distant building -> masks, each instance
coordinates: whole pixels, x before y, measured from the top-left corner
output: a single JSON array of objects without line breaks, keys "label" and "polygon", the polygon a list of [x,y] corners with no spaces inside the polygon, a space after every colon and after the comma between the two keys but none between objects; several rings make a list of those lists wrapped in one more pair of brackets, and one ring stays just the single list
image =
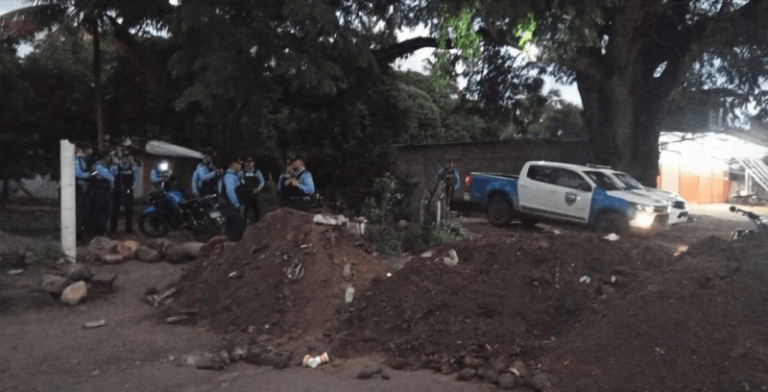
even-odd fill
[{"label": "distant building", "polygon": [[768,168],[762,160],[768,155],[768,141],[749,132],[737,131],[727,132],[690,133],[674,132],[663,132],[660,138],[660,173],[657,184],[659,188],[679,194],[690,203],[706,204],[727,202],[731,194],[741,191],[750,193],[754,192],[768,196]]}]

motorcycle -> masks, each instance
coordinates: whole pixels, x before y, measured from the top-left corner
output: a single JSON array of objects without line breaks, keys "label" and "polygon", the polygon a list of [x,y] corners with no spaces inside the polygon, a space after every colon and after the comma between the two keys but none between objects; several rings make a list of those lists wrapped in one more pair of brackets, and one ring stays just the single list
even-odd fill
[{"label": "motorcycle", "polygon": [[174,190],[168,185],[168,181],[164,181],[159,188],[150,193],[149,198],[150,205],[142,211],[138,224],[143,234],[151,238],[158,238],[166,236],[172,229],[186,228],[192,230],[200,241],[206,241],[219,233],[224,221],[217,202],[217,195],[212,195],[186,200],[178,190]]},{"label": "motorcycle", "polygon": [[739,213],[748,218],[755,225],[756,229],[736,229],[732,234],[732,240],[736,241],[757,236],[764,236],[768,237],[768,224],[759,216],[749,211],[739,209],[735,206],[731,206],[730,209],[731,212]]}]

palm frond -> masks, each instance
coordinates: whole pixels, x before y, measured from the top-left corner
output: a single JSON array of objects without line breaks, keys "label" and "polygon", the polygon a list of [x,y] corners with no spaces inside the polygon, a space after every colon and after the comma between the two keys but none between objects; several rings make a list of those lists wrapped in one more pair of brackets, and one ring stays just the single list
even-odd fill
[{"label": "palm frond", "polygon": [[38,4],[19,9],[0,15],[0,31],[5,33],[14,34],[22,36],[29,36],[41,31],[52,27],[62,22],[66,16],[68,8],[60,4]]}]

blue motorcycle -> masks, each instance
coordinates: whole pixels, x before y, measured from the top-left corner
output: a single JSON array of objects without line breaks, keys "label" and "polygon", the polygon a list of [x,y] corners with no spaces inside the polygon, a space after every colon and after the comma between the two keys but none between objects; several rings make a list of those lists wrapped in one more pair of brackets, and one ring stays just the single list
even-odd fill
[{"label": "blue motorcycle", "polygon": [[217,195],[210,195],[203,197],[186,200],[178,190],[173,190],[170,185],[173,181],[163,181],[157,189],[150,193],[148,198],[150,205],[142,211],[138,222],[141,232],[149,238],[158,238],[166,236],[173,229],[178,229],[182,228],[191,230],[199,240],[206,241],[220,232],[224,221],[217,202]]}]

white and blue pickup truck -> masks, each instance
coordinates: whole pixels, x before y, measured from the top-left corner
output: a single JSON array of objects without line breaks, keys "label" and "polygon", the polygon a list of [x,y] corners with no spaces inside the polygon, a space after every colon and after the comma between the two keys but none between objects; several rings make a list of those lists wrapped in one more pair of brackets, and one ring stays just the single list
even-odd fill
[{"label": "white and blue pickup truck", "polygon": [[464,195],[464,200],[485,208],[489,222],[497,226],[504,226],[516,218],[528,224],[541,220],[555,220],[573,222],[589,225],[597,232],[622,234],[631,231],[645,232],[668,228],[670,204],[645,192],[638,192],[624,188],[600,168],[552,162],[534,161],[525,164],[519,176],[497,173],[485,173],[473,172],[466,179],[468,190]]}]

